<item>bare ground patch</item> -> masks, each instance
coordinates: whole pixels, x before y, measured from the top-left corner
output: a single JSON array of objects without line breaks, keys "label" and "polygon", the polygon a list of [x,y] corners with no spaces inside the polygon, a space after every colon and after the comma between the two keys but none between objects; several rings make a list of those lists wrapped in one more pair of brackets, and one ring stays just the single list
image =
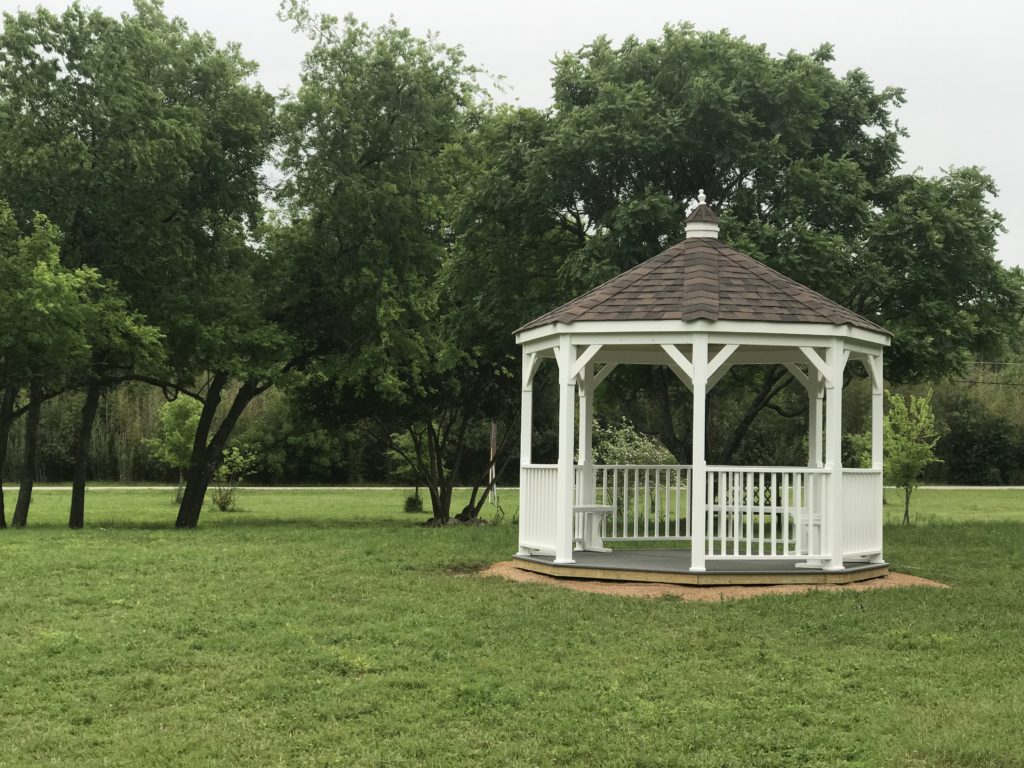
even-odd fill
[{"label": "bare ground patch", "polygon": [[715,601],[733,599],[743,599],[772,594],[791,594],[815,591],[857,591],[914,586],[949,588],[947,584],[907,574],[891,572],[885,576],[869,580],[839,585],[816,585],[812,584],[759,586],[694,586],[648,583],[627,583],[580,579],[558,578],[517,568],[510,560],[493,564],[479,573],[483,576],[500,577],[512,581],[543,584],[579,591],[619,596],[649,598],[669,596],[676,597],[684,601]]}]

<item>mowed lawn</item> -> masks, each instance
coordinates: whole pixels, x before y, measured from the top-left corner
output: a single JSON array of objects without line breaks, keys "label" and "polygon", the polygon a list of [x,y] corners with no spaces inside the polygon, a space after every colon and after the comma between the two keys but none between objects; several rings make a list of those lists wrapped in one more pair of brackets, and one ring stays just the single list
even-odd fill
[{"label": "mowed lawn", "polygon": [[[198,531],[171,530],[175,510],[165,492],[132,490],[90,493],[86,531],[64,530],[67,492],[39,492],[26,531],[0,531],[0,766],[658,766],[1024,766],[1024,492],[919,491],[920,525],[886,528],[887,557],[897,569],[948,583],[950,590],[920,588],[781,596],[715,603],[619,598],[477,577],[474,571],[515,551],[513,525],[427,529],[401,510],[402,492],[387,491],[248,492],[236,513],[205,512]],[[897,495],[891,491],[887,514],[898,519]],[[511,492],[502,498],[509,517],[517,505]]]}]

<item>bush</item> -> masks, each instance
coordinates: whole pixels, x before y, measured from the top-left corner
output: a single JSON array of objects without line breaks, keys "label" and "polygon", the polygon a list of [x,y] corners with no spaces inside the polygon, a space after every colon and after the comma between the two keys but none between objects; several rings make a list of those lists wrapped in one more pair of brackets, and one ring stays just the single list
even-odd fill
[{"label": "bush", "polygon": [[596,463],[620,465],[673,465],[678,463],[674,455],[656,438],[640,432],[624,416],[620,422],[606,427],[596,424],[594,430],[594,454]]},{"label": "bush", "polygon": [[214,474],[214,486],[211,496],[211,500],[215,507],[221,511],[227,512],[235,509],[238,488],[243,479],[255,473],[259,460],[255,450],[248,446],[238,446],[225,449],[221,463]]},{"label": "bush", "polygon": [[404,502],[404,511],[407,513],[423,513],[423,502],[418,490],[415,494],[407,496]]}]

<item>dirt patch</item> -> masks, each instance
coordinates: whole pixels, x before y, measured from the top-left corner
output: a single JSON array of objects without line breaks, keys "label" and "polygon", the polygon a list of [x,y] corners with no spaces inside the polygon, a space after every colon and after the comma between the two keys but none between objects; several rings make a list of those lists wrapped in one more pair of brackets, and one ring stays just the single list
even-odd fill
[{"label": "dirt patch", "polygon": [[856,591],[913,586],[948,588],[946,584],[902,573],[890,573],[883,577],[840,585],[820,585],[812,584],[761,586],[691,586],[667,584],[614,582],[594,580],[558,578],[517,568],[511,561],[497,563],[481,571],[479,575],[501,577],[512,581],[543,584],[579,591],[621,596],[649,598],[671,596],[686,601],[715,601],[733,599],[742,599],[772,594],[791,594],[815,591]]}]

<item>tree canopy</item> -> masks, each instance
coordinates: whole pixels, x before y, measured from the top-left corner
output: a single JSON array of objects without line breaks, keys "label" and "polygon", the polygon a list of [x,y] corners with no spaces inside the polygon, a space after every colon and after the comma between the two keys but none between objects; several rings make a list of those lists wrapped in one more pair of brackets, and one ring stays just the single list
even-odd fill
[{"label": "tree canopy", "polygon": [[[376,451],[404,458],[416,480],[429,490],[435,519],[447,521],[455,483],[479,485],[514,457],[518,407],[516,327],[681,240],[686,209],[700,187],[722,217],[722,239],[893,331],[887,374],[895,382],[934,381],[966,369],[977,354],[997,358],[1011,347],[1024,312],[1022,274],[1002,267],[994,251],[1003,220],[993,206],[996,183],[979,168],[952,168],[932,178],[902,169],[899,88],[878,88],[862,70],[837,73],[830,46],[778,56],[743,38],[671,23],[653,40],[599,38],[555,59],[550,109],[495,104],[462,49],[391,23],[378,27],[313,14],[302,1],[283,4],[283,16],[310,40],[297,90],[274,98],[259,84],[257,67],[238,50],[167,16],[157,0],[136,0],[134,11],[115,18],[75,3],[59,14],[43,9],[4,14],[0,40],[0,200],[0,265],[6,285],[0,286],[0,451],[17,417],[26,414],[25,477],[29,477],[43,402],[61,391],[80,392],[70,525],[81,527],[90,439],[101,400],[131,378],[199,403],[197,420],[176,436],[191,443],[177,525],[195,527],[209,486],[248,407],[271,387],[284,385],[292,424],[369,432]],[[765,449],[765,440],[750,438],[765,413],[788,417],[791,376],[781,367],[732,372],[714,391],[710,421],[719,461]],[[628,372],[603,389],[610,424],[627,416],[684,460],[687,441],[678,434],[678,382],[657,370]],[[480,448],[492,422],[501,434],[496,457]],[[463,516],[475,516],[483,499],[475,493]]]}]

